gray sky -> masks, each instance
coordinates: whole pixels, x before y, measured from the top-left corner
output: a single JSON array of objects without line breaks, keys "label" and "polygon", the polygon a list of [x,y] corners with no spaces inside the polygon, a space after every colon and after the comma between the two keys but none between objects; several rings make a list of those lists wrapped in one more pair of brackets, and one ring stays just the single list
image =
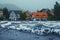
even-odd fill
[{"label": "gray sky", "polygon": [[60,4],[60,0],[0,0],[0,3],[3,4],[13,4],[19,7],[24,10],[34,11],[39,10],[41,10],[43,8],[49,8],[49,9],[53,8],[56,1],[58,1]]}]

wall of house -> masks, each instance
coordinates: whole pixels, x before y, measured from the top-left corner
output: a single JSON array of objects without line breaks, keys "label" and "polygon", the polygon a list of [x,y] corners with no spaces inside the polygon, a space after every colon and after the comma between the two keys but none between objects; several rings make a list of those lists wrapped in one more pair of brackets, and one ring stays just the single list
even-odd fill
[{"label": "wall of house", "polygon": [[31,20],[36,21],[47,21],[47,18],[34,18]]},{"label": "wall of house", "polygon": [[13,11],[12,13],[11,11],[9,19],[14,20],[16,20],[16,15]]},{"label": "wall of house", "polygon": [[29,20],[31,19],[31,15],[28,13],[24,14],[26,15],[26,19]]},{"label": "wall of house", "polygon": [[3,11],[0,11],[0,17],[4,16],[3,15]]},{"label": "wall of house", "polygon": [[33,20],[42,21],[40,20],[44,21],[42,20],[47,20],[48,16],[46,12],[33,12],[32,15]]},{"label": "wall of house", "polygon": [[48,18],[47,13],[45,12],[33,12],[32,15],[33,13],[32,17],[37,18]]}]

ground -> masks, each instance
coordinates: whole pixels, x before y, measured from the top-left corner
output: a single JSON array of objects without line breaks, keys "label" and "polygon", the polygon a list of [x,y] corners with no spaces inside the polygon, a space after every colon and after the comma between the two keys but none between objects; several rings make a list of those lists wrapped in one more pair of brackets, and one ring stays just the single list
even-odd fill
[{"label": "ground", "polygon": [[4,29],[0,31],[0,40],[60,40],[60,37],[55,35],[50,34],[50,35],[43,36],[39,36],[35,34],[23,32],[21,32],[17,30],[9,29],[10,30],[6,29]]},{"label": "ground", "polygon": [[[26,32],[22,32],[18,30],[14,29],[13,30],[13,26],[12,29],[8,29],[7,27],[11,26],[11,25],[15,26],[18,25],[19,24],[20,25],[24,23],[24,22],[18,22],[18,24],[12,24],[16,22],[10,22],[12,23],[9,22],[5,24],[9,25],[10,26],[3,25],[4,23],[5,22],[2,23],[1,21],[0,24],[1,24],[0,27],[0,40],[60,40],[60,36],[55,35],[51,34],[43,36],[42,35],[38,35]],[[39,25],[41,23],[49,27],[53,26],[54,28],[55,25],[60,25],[60,22],[54,22],[56,23],[52,22],[44,22],[46,23],[42,22],[39,22]],[[36,22],[31,22],[33,23],[29,22],[25,22],[25,25],[26,24],[31,23],[29,25],[33,26],[32,25],[34,24],[32,23],[36,24]],[[4,28],[1,27],[1,25],[3,26]],[[52,25],[49,25],[50,24]],[[15,27],[15,28],[16,28],[17,27]],[[59,26],[59,27],[60,27],[60,26]]]}]

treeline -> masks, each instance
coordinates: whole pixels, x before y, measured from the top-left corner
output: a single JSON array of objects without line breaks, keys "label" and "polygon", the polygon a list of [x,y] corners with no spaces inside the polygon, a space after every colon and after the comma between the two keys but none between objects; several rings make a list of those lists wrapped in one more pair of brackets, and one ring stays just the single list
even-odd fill
[{"label": "treeline", "polygon": [[58,20],[60,20],[60,5],[57,1],[55,5],[54,6],[54,10],[55,18],[56,22]]}]

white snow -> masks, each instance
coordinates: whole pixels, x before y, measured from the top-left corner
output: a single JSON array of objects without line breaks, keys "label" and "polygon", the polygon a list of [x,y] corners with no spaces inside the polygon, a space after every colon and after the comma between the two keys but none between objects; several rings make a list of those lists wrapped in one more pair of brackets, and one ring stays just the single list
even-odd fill
[{"label": "white snow", "polygon": [[1,24],[1,25],[4,29],[6,26],[7,25],[11,25],[11,22],[8,22],[4,24]]},{"label": "white snow", "polygon": [[[13,29],[22,30],[20,29],[24,30],[28,30],[26,31],[31,30],[32,32],[33,34],[35,31],[34,29],[33,31],[33,27],[38,24],[43,24],[44,25],[43,28],[45,26],[53,28],[51,27],[54,27],[55,28],[59,26],[60,28],[60,21],[0,21],[0,24],[2,28],[5,28],[7,25],[9,30],[9,28]],[[60,30],[60,29],[55,29],[55,32],[59,32]],[[44,29],[39,30],[41,31],[41,34],[43,34]],[[13,25],[12,23],[17,23]],[[37,31],[39,32],[40,31],[36,30]],[[8,26],[9,25],[11,26]],[[39,34],[39,33],[38,32],[38,34]]]}]

